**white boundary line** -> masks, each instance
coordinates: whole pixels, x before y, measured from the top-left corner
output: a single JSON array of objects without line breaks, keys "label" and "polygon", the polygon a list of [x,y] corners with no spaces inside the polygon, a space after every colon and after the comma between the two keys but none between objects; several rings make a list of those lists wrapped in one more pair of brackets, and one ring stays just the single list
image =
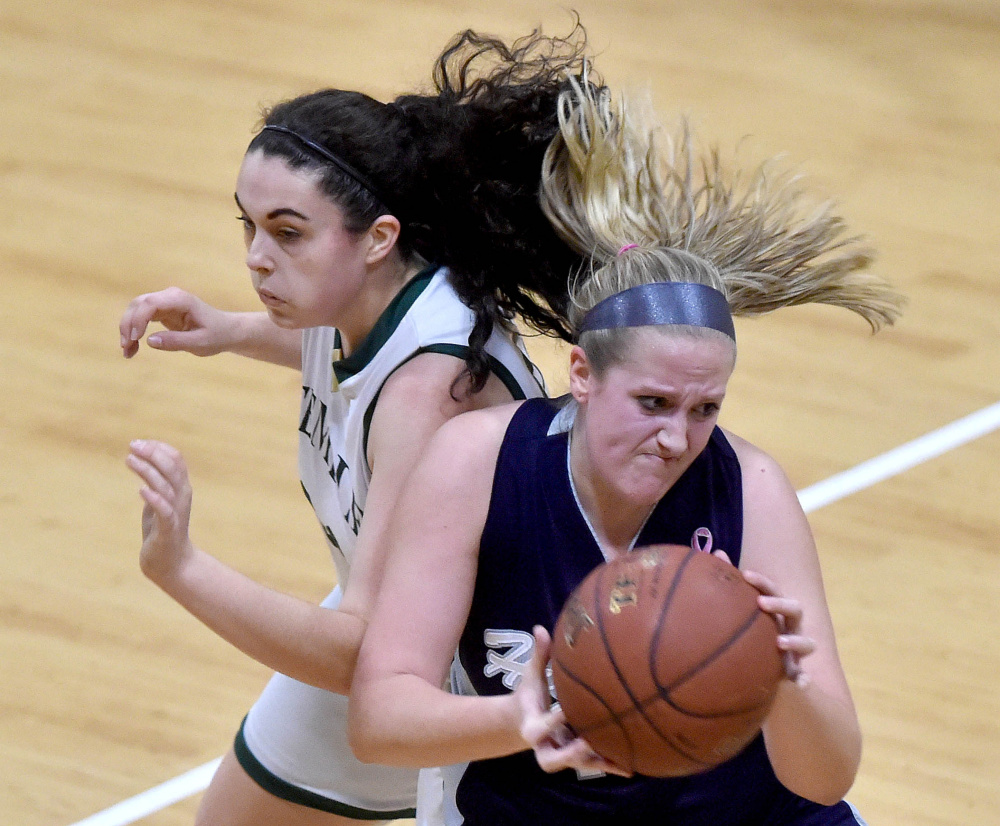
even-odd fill
[{"label": "white boundary line", "polygon": [[[798,495],[804,510],[808,513],[905,471],[1000,428],[1000,402],[999,402],[883,454],[802,490]],[[71,826],[125,826],[204,790],[208,785],[220,762],[218,758],[76,823]]]},{"label": "white boundary line", "polygon": [[804,510],[810,512],[914,467],[986,434],[1000,427],[1000,402],[976,412],[843,472],[834,475],[799,492],[799,498]]},{"label": "white boundary line", "polygon": [[133,797],[127,799],[79,822],[72,826],[125,826],[167,807],[203,790],[207,787],[221,760],[217,758]]}]

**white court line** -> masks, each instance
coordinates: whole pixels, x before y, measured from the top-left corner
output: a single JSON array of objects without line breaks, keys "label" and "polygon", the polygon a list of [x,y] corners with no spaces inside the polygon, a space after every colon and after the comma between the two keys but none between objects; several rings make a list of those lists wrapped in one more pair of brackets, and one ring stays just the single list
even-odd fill
[{"label": "white court line", "polygon": [[988,433],[1000,427],[1000,402],[990,406],[869,460],[800,491],[798,495],[804,510],[810,512],[907,470]]},{"label": "white court line", "polygon": [[[963,418],[818,483],[803,489],[798,495],[804,510],[810,512],[873,485],[1000,428],[1000,402]],[[218,758],[76,823],[71,826],[125,826],[204,790],[208,785],[221,759]]]},{"label": "white court line", "polygon": [[221,760],[217,758],[137,795],[76,823],[72,826],[125,826],[167,807],[203,790],[207,787]]}]

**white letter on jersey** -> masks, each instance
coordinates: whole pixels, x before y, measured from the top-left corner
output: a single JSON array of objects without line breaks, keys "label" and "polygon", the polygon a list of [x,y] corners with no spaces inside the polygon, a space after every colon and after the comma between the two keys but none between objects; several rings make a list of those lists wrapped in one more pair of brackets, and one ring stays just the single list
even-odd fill
[{"label": "white letter on jersey", "polygon": [[525,632],[512,630],[502,631],[487,629],[484,633],[484,643],[489,649],[508,648],[507,653],[502,655],[493,650],[487,651],[487,664],[484,668],[484,676],[491,677],[502,673],[502,684],[513,691],[519,683],[533,652],[534,640],[532,635]]}]

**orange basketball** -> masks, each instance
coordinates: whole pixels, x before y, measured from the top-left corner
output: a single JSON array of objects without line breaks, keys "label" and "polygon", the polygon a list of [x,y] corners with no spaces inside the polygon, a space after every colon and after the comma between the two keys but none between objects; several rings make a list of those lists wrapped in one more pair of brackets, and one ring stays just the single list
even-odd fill
[{"label": "orange basketball", "polygon": [[635,773],[657,777],[683,776],[707,770],[735,756],[757,735],[785,672],[782,655],[777,646],[778,623],[756,605],[759,593],[731,564],[708,553],[683,546],[660,545],[643,548],[599,566],[585,578],[566,602],[554,630],[551,656],[554,687],[570,727],[600,755]]}]

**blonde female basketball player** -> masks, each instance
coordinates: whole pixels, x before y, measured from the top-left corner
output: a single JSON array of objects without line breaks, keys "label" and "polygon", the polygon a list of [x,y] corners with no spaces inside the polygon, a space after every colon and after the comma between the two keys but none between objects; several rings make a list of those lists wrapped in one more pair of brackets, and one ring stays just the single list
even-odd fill
[{"label": "blonde female basketball player", "polygon": [[[570,352],[570,398],[532,400],[455,417],[435,434],[400,501],[389,561],[361,651],[351,693],[352,744],[363,759],[408,766],[445,765],[445,815],[448,826],[513,826],[523,824],[663,826],[811,826],[862,823],[843,797],[853,782],[862,748],[858,722],[837,652],[814,543],[794,490],[776,463],[757,448],[716,425],[736,356],[734,315],[755,314],[817,300],[853,309],[877,327],[896,318],[899,296],[862,270],[870,258],[864,249],[839,238],[843,224],[825,208],[817,209],[768,168],[740,187],[714,154],[693,161],[682,142],[664,185],[649,133],[599,94],[577,88],[562,97],[563,135],[547,158],[545,204],[564,236],[594,260],[573,291],[573,321],[579,344]],[[702,775],[664,779],[621,776],[567,729],[560,711],[552,709],[545,671],[548,636],[568,595],[595,566],[646,544],[684,544],[707,534],[762,592],[759,605],[785,622],[778,644],[794,663],[758,739],[737,757]],[[441,689],[451,671],[452,693]]]}]

